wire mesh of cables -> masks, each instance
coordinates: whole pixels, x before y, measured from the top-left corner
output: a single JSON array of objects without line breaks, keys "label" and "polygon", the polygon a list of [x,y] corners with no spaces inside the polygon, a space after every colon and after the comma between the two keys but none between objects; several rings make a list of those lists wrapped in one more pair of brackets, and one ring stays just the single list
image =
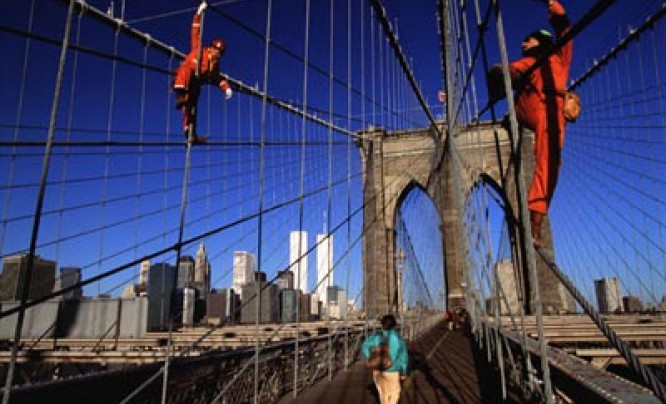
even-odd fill
[{"label": "wire mesh of cables", "polygon": [[[235,253],[244,252],[248,258],[245,284],[258,272],[255,292],[268,293],[270,300],[248,298],[225,315],[196,342],[173,356],[186,356],[213,331],[233,321],[242,321],[256,303],[255,320],[258,325],[260,305],[279,307],[275,290],[283,271],[293,272],[300,290],[327,302],[328,291],[321,284],[339,287],[337,320],[344,321],[363,306],[360,241],[368,224],[362,223],[362,166],[356,148],[357,131],[373,126],[396,130],[428,125],[426,117],[400,69],[400,65],[368,5],[349,1],[346,5],[301,2],[296,8],[266,1],[261,13],[212,5],[205,12],[202,33],[204,45],[220,33],[230,45],[221,62],[221,72],[235,91],[229,101],[213,86],[202,87],[197,110],[199,133],[210,137],[207,145],[188,145],[183,135],[180,110],[174,109],[173,76],[186,52],[191,17],[165,15],[141,21],[144,31],[82,1],[31,2],[3,5],[0,33],[12,57],[6,68],[16,80],[2,90],[16,103],[0,112],[1,203],[0,254],[6,264],[17,259],[18,273],[26,255],[33,258],[30,285],[24,305],[2,304],[2,318],[23,312],[24,307],[56,305],[61,295],[113,298],[152,292],[150,278],[174,281],[172,287],[194,289],[195,300],[211,306],[211,295],[237,287]],[[176,297],[172,314],[162,308],[175,300],[161,300],[162,310],[147,309],[149,329],[169,331],[169,350],[173,322],[192,322]],[[58,328],[29,321],[38,310],[29,309],[25,326],[18,327],[23,336],[39,339],[56,336]],[[76,331],[104,340],[114,328],[102,317],[95,327],[75,323]],[[308,321],[313,313],[299,306],[307,304],[297,298],[294,322]],[[6,288],[2,300],[20,300],[21,288]],[[169,360],[145,382],[168,376]],[[263,342],[256,338],[255,374]],[[195,323],[204,320],[200,308],[194,308]],[[274,15],[299,14],[295,22]],[[298,374],[293,385],[296,393],[304,375]],[[298,344],[293,371],[298,372]],[[140,330],[126,336],[135,337],[145,334]],[[10,270],[2,274],[10,285]],[[312,29],[314,25],[327,26],[328,30]],[[177,51],[173,44],[182,44],[184,52]],[[254,376],[254,396],[259,394]],[[10,371],[7,386],[14,382]]]},{"label": "wire mesh of cables", "polygon": [[[664,59],[656,44],[664,29],[664,6],[651,2],[624,3],[602,1],[588,7],[563,1],[573,24],[574,56],[568,86],[583,97],[583,114],[578,121],[567,125],[557,187],[548,216],[553,239],[554,256],[539,254],[534,256],[535,261],[559,268],[584,298],[603,313],[649,313],[663,310],[664,293],[663,184],[660,178],[663,171],[663,87]],[[506,47],[509,62],[519,58],[517,45],[530,30],[528,26],[519,32],[514,27],[528,13],[541,13],[546,24],[543,5],[537,3],[516,5],[505,2],[463,2],[449,5],[446,23],[440,26],[456,39],[449,50],[455,56],[443,59],[443,67],[455,69],[447,79],[449,100],[449,122],[459,128],[476,125],[480,120],[489,119],[498,126],[506,110],[513,106],[488,100],[483,81],[490,66],[506,56],[497,50]],[[481,300],[474,303],[482,313],[503,298],[492,290],[497,286],[492,273],[507,260],[506,241],[515,242],[523,221],[519,209],[508,210],[503,178],[473,167],[493,166],[488,156],[465,154],[459,146],[468,147],[470,137],[461,137],[454,152],[460,159],[462,193],[467,196],[465,202],[469,264],[473,271],[469,278]],[[529,283],[529,276],[514,274],[511,289]],[[649,376],[641,379],[661,397],[662,390]],[[602,31],[616,33],[601,42],[596,40]],[[571,311],[574,302],[566,293],[565,298]],[[520,294],[506,292],[514,299],[520,299]],[[504,229],[507,223],[510,230],[498,232],[491,229]],[[515,250],[511,255],[516,267]],[[473,187],[478,181],[486,185]],[[519,13],[514,7],[525,8]]]}]

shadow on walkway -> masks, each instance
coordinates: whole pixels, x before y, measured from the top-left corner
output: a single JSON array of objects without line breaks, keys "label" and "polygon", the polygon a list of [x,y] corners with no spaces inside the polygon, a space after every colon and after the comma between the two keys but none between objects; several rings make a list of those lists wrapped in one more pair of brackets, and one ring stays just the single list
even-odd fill
[{"label": "shadow on walkway", "polygon": [[[400,404],[457,404],[502,403],[499,374],[486,361],[483,353],[476,350],[475,342],[461,329],[449,332],[442,322],[409,346],[410,356],[410,375],[403,385]],[[322,382],[301,394],[297,398],[285,397],[280,403],[344,404],[349,403],[374,404],[379,402],[370,371],[366,370],[363,363],[355,363],[347,372],[340,372],[329,382]],[[520,401],[510,396],[506,403],[516,403]]]}]

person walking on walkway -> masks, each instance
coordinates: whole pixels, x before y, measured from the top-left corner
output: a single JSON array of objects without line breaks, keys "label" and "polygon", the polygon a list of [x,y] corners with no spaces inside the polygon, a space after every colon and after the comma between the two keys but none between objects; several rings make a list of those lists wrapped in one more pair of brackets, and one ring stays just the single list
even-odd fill
[{"label": "person walking on walkway", "polygon": [[378,391],[381,404],[396,404],[399,400],[401,389],[401,382],[406,379],[408,367],[408,352],[406,343],[396,329],[397,321],[393,315],[387,313],[381,320],[382,330],[372,335],[365,340],[362,346],[362,354],[367,361],[370,358],[372,350],[379,349],[384,345],[388,347],[388,354],[390,361],[390,366],[382,370],[373,370],[373,380]]},{"label": "person walking on walkway", "polygon": [[199,7],[193,18],[191,29],[191,50],[176,72],[176,77],[173,84],[173,88],[176,94],[176,109],[181,109],[183,114],[183,128],[186,139],[189,139],[189,127],[192,126],[193,143],[206,143],[207,137],[198,136],[196,130],[196,111],[201,85],[205,83],[218,86],[225,94],[225,99],[229,100],[232,96],[233,92],[229,84],[219,72],[219,61],[226,49],[226,42],[220,39],[214,39],[208,47],[201,47],[201,25],[202,13],[207,8],[207,4],[204,0]]},{"label": "person walking on walkway", "polygon": [[[527,78],[523,74],[539,60],[553,49],[554,43],[552,35],[548,30],[540,29],[529,34],[520,45],[523,57],[509,64],[509,71],[513,85],[525,81],[515,96],[516,117],[520,125],[535,132],[534,150],[535,158],[535,168],[532,181],[527,198],[531,229],[535,247],[539,248],[544,246],[541,236],[541,228],[542,222],[548,211],[556,186],[565,134],[565,123],[564,105],[567,79],[568,80],[573,49],[573,41],[568,41],[556,51]],[[570,31],[572,26],[564,8],[557,0],[539,0],[548,5],[548,19],[556,34],[558,40]],[[501,66],[496,65],[488,72],[488,90],[491,101],[505,97]]]}]

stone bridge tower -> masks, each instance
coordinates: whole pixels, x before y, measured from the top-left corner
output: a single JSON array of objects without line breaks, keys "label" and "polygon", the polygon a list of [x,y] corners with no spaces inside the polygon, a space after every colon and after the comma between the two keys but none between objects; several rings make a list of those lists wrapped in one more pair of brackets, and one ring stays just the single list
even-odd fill
[{"label": "stone bridge tower", "polygon": [[[463,213],[458,211],[456,198],[459,187],[454,182],[452,159],[443,143],[437,140],[437,132],[433,128],[390,133],[380,129],[363,132],[358,143],[364,167],[364,235],[363,246],[364,284],[364,303],[366,314],[370,317],[397,310],[398,301],[395,247],[396,237],[396,214],[404,197],[415,187],[419,187],[431,198],[440,217],[440,227],[447,306],[451,308],[465,303],[464,278],[465,253],[460,218]],[[483,124],[457,134],[455,141],[462,168],[463,201],[481,181],[491,185],[503,199],[506,210],[518,213],[514,159],[510,158],[510,141],[505,130],[487,124]],[[537,259],[542,303],[546,314],[573,310],[573,301],[545,264]],[[515,238],[519,241],[513,252],[526,296],[524,304],[527,311],[532,313],[533,301],[527,270],[523,270],[526,255],[519,231]],[[532,145],[533,133],[523,133],[520,149],[525,184],[529,185],[534,167]],[[549,222],[546,218],[543,228],[546,244],[553,254]]]}]

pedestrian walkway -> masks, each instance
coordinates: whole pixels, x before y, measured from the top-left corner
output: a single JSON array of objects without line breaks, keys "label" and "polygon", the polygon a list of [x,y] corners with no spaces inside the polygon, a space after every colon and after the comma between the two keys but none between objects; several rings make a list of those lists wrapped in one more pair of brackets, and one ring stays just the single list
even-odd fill
[{"label": "pedestrian walkway", "polygon": [[[474,343],[463,330],[450,331],[441,323],[409,345],[411,370],[408,379],[404,382],[400,404],[450,403],[465,404],[498,402],[501,396],[498,376],[475,349]],[[341,370],[330,382],[324,381],[299,395],[296,399],[288,397],[281,401],[282,404],[309,403],[324,404],[342,404],[347,403],[374,404],[379,402],[370,371],[366,370],[362,362],[357,362],[345,372]]]}]

